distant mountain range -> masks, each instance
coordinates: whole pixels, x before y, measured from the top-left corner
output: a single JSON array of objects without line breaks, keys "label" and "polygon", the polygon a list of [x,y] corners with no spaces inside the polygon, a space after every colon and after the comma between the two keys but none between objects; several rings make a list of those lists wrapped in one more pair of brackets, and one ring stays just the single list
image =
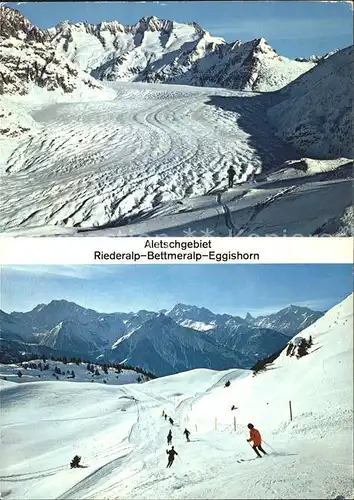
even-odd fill
[{"label": "distant mountain range", "polygon": [[178,304],[169,311],[157,312],[141,310],[135,313],[101,313],[64,300],[54,300],[47,304],[41,304],[26,313],[14,312],[10,314],[0,311],[1,335],[1,356],[3,361],[20,353],[27,352],[37,354],[57,353],[61,355],[81,357],[83,359],[127,363],[159,375],[165,375],[195,368],[225,369],[230,368],[250,368],[255,361],[263,358],[284,346],[289,338],[317,320],[323,313],[302,307],[290,306],[272,315],[253,318],[249,313],[245,318],[224,314],[215,314],[208,309],[182,304]]},{"label": "distant mountain range", "polygon": [[263,38],[245,42],[226,43],[224,39],[212,36],[196,23],[180,23],[170,20],[162,20],[153,16],[141,18],[135,25],[125,26],[116,21],[93,24],[85,22],[74,23],[65,21],[52,28],[43,30],[34,25],[17,10],[1,6],[2,32],[2,93],[28,93],[32,82],[51,91],[60,88],[68,94],[81,86],[101,88],[98,80],[173,83],[202,86],[218,86],[241,90],[277,90],[315,66],[322,58],[306,61],[288,59],[277,54]]}]

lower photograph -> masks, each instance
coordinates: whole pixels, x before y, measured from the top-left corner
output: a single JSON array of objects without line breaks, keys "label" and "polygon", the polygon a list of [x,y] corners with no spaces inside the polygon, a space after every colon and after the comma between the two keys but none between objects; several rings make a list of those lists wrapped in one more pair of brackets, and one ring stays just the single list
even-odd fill
[{"label": "lower photograph", "polygon": [[328,499],[353,499],[353,301],[352,266],[347,264],[143,265],[9,265],[1,267],[1,327],[0,360],[1,444],[0,498],[17,499]]}]

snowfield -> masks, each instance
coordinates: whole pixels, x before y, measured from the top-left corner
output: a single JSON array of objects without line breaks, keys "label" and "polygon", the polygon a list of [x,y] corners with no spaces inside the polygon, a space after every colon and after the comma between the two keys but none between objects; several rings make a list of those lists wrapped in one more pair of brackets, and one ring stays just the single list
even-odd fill
[{"label": "snowfield", "polygon": [[[268,175],[301,158],[294,150],[279,139],[266,121],[265,108],[269,99],[259,94],[217,89],[155,84],[117,83],[108,87],[106,100],[33,104],[27,99],[16,103],[21,120],[25,122],[24,109],[37,126],[20,139],[1,139],[3,151],[1,193],[1,231],[10,235],[78,234],[83,235],[105,235],[166,234],[183,236],[187,230],[212,231],[215,236],[243,234],[258,231],[259,235],[289,233],[315,234],[330,220],[340,218],[351,203],[351,171],[342,167],[349,159],[333,160],[329,169],[323,160],[318,167],[319,173],[310,172],[306,176],[297,168],[292,168],[281,181],[266,180]],[[225,193],[229,165],[236,167],[238,187]],[[259,183],[247,182],[260,172],[264,178]],[[342,227],[337,223],[332,233]]]},{"label": "snowfield", "polygon": [[[300,334],[307,339],[312,335],[313,345],[308,355],[298,359],[285,356],[284,352],[263,372],[254,377],[250,371],[237,369],[220,372],[202,369],[165,377],[141,384],[114,386],[99,384],[54,382],[28,383],[1,382],[2,420],[2,465],[0,488],[2,496],[11,499],[178,498],[305,499],[353,499],[352,443],[353,421],[353,299],[351,295]],[[261,431],[268,456],[258,460],[246,441],[250,421]],[[166,438],[170,425],[162,416],[162,409],[174,419],[173,444],[179,454],[171,469],[167,469]],[[81,455],[84,468],[70,469],[69,463],[75,454]],[[191,432],[191,443],[186,443],[182,433],[186,426]],[[289,399],[292,403],[293,421],[289,417]],[[223,387],[227,380],[231,381],[230,387]],[[233,403],[238,409],[231,411]]]},{"label": "snowfield", "polygon": [[[241,180],[261,169],[260,153],[250,143],[250,135],[236,123],[241,116],[219,110],[208,104],[211,95],[242,95],[238,92],[149,84],[118,84],[116,97],[113,101],[55,104],[33,112],[33,119],[43,127],[41,132],[17,148],[8,160],[2,186],[1,211],[5,229],[45,224],[86,227],[103,226],[150,210],[164,202],[205,194],[219,182],[224,180],[228,166],[234,165]],[[261,147],[269,163],[287,160],[287,148],[269,132],[265,131]],[[251,94],[242,100],[242,113],[248,113],[250,126],[258,128],[259,106],[254,106]],[[22,187],[18,193],[19,182]]]}]

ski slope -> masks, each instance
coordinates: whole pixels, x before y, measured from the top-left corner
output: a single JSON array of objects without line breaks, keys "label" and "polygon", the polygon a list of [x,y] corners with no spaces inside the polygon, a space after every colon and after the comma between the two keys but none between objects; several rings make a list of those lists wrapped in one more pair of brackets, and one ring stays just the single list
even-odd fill
[{"label": "ski slope", "polygon": [[[2,465],[0,488],[3,497],[14,499],[174,498],[307,499],[353,499],[352,441],[353,421],[353,340],[352,336],[353,300],[351,295],[300,334],[307,339],[311,335],[314,343],[308,355],[299,359],[286,357],[284,353],[264,372],[255,377],[247,370],[231,370],[220,372],[201,369],[153,380],[147,383],[116,386],[81,383],[69,384],[64,382],[20,383],[1,381],[2,421]],[[257,460],[247,441],[247,422],[252,422],[262,433],[269,456]],[[171,469],[167,469],[166,438],[170,425],[162,417],[162,409],[174,419],[173,444],[179,454]],[[70,470],[69,463],[75,454],[81,455],[83,468]],[[191,443],[186,443],[182,434],[186,426],[191,432]],[[288,400],[292,401],[293,419],[290,423]],[[224,388],[226,380],[232,381],[230,387]],[[235,411],[230,410],[232,404],[239,408]]]},{"label": "ski slope", "polygon": [[[0,227],[3,233],[13,235],[75,234],[92,236],[133,234],[152,233],[184,236],[186,230],[215,230],[215,236],[236,233],[241,226],[251,233],[259,224],[266,234],[281,231],[313,233],[331,217],[340,217],[351,202],[351,184],[349,172],[329,178],[317,174],[305,176],[296,175],[276,183],[267,180],[267,175],[278,170],[286,161],[298,159],[297,153],[275,136],[265,117],[264,107],[267,99],[255,93],[217,89],[155,84],[111,83],[108,100],[35,104],[29,100],[11,103],[13,115],[15,105],[23,123],[27,112],[29,124],[33,119],[37,126],[20,138],[1,138],[2,158],[2,171],[0,204],[1,216]],[[240,187],[225,193],[229,165],[235,166]],[[260,186],[246,182],[259,173],[265,176]],[[225,108],[223,99],[232,102],[232,109]],[[299,206],[304,206],[303,215],[298,219]]]}]

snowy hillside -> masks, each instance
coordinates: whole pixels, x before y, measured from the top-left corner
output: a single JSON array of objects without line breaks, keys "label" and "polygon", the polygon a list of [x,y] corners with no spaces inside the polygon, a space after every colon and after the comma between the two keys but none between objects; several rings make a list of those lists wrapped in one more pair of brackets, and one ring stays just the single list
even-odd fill
[{"label": "snowy hillside", "polygon": [[[345,499],[353,499],[352,443],[353,421],[353,336],[353,298],[349,297],[300,334],[307,339],[312,335],[313,345],[308,354],[299,359],[287,357],[284,353],[264,372],[255,377],[246,370],[230,370],[222,372],[198,370],[157,379],[143,384],[132,384],[119,387],[100,384],[48,382],[17,384],[1,380],[3,463],[0,490],[8,499],[59,498],[85,499],[94,498],[184,498]],[[246,441],[250,421],[260,430],[268,456],[258,459]],[[178,456],[170,469],[166,469],[166,436],[170,427]],[[77,453],[84,468],[70,469],[70,462]],[[162,416],[163,409],[175,421],[173,428]],[[189,444],[182,433],[186,426],[191,433]],[[289,399],[292,404],[292,422],[289,415]],[[228,387],[223,387],[228,379],[232,384]]]},{"label": "snowy hillside", "polygon": [[352,132],[353,116],[353,94],[352,90],[354,67],[353,46],[338,51],[290,84],[280,92],[284,100],[267,111],[271,121],[276,128],[279,136],[299,150],[305,155],[317,158],[337,158],[341,156],[348,158],[353,158],[353,136]]},{"label": "snowy hillside", "polygon": [[33,359],[22,363],[0,364],[0,379],[10,382],[17,383],[27,383],[57,381],[64,381],[80,383],[87,382],[114,385],[120,385],[141,382],[145,382],[151,379],[149,376],[138,372],[132,369],[119,369],[108,367],[105,371],[101,365],[83,363],[79,363],[56,361],[49,359]]}]

